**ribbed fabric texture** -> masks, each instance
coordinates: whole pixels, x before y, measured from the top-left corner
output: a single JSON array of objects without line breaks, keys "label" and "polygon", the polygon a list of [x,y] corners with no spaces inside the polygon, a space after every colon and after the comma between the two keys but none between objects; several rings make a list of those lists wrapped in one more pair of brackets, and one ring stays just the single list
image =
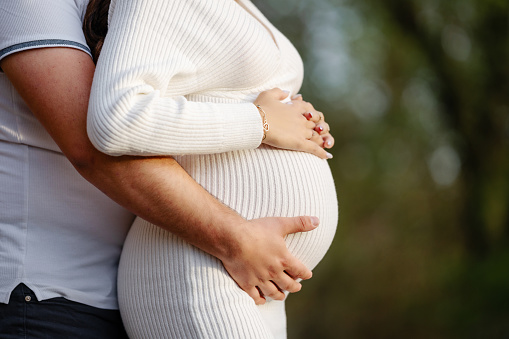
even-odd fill
[{"label": "ribbed fabric texture", "polygon": [[[287,236],[288,249],[312,269],[326,253],[334,236],[337,223],[338,209],[334,183],[327,162],[307,153],[288,151],[259,145],[262,136],[261,119],[252,102],[261,91],[277,87],[297,93],[302,81],[302,61],[289,41],[269,23],[250,1],[243,0],[241,5],[232,0],[183,0],[169,1],[113,0],[110,15],[110,28],[96,73],[90,107],[89,133],[96,147],[110,154],[171,154],[193,178],[208,191],[247,219],[274,216],[316,215],[322,223],[315,231]],[[271,301],[260,307],[235,284],[218,260],[172,235],[138,218],[132,227],[125,244],[119,270],[119,300],[122,316],[129,335],[134,338],[286,338],[286,320],[283,301]]]},{"label": "ribbed fabric texture", "polygon": [[[276,46],[271,46],[273,54],[256,48],[263,42],[266,46],[267,31],[263,30],[254,36],[249,30],[253,23],[244,25],[240,22],[243,9],[232,0],[210,1],[117,1],[111,16],[109,32],[98,65],[90,102],[88,125],[89,136],[96,147],[104,152],[115,155],[186,154],[215,153],[257,147],[260,143],[263,135],[261,118],[257,109],[250,103],[239,99],[239,95],[232,95],[236,102],[220,103],[189,101],[187,95],[206,91],[213,97],[211,90],[230,90],[236,92],[252,84],[260,84],[273,73],[278,64],[272,57],[278,54]],[[251,20],[260,25],[251,15]]]},{"label": "ribbed fabric texture", "polygon": [[[131,338],[286,338],[286,321],[283,301],[270,301],[264,306],[256,306],[251,298],[236,285],[217,259],[191,246],[172,234],[137,218],[125,243],[119,270],[119,303],[125,325]],[[331,244],[337,224],[337,203],[333,181],[327,163],[309,154],[262,147],[256,150],[240,151],[211,155],[177,157],[179,162],[200,184],[226,204],[248,219],[271,216],[317,215],[321,221],[320,227],[310,232],[288,235],[287,246],[294,255],[310,268],[314,268],[323,257]]]}]

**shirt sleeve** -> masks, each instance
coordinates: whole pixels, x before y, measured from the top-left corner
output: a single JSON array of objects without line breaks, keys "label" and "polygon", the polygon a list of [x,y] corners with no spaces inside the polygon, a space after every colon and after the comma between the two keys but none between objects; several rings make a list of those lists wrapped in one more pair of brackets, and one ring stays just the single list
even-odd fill
[{"label": "shirt sleeve", "polygon": [[68,47],[78,49],[90,54],[82,29],[82,20],[86,6],[86,1],[82,0],[0,0],[0,60],[9,55],[24,50],[47,47]]},{"label": "shirt sleeve", "polygon": [[162,155],[207,154],[259,147],[263,135],[262,122],[257,108],[250,102],[222,103],[204,100],[192,101],[187,98],[207,90],[207,81],[213,81],[207,70],[214,69],[214,54],[207,51],[208,46],[214,46],[214,34],[209,35],[211,23],[207,21],[210,16],[201,7],[205,3],[220,6],[227,1],[179,0],[169,2],[165,0],[144,1],[140,0],[112,0],[114,9],[110,9],[109,30],[98,63],[92,88],[87,125],[88,133],[92,142],[100,151],[112,155]]}]

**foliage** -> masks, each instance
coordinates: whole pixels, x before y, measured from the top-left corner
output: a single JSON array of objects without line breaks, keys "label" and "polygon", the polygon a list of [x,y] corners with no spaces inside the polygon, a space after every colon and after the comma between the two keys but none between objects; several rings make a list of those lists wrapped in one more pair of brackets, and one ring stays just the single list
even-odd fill
[{"label": "foliage", "polygon": [[275,25],[292,40],[305,60],[306,78],[302,90],[303,97],[325,113],[336,140],[331,167],[335,177],[340,204],[340,223],[333,247],[299,294],[290,297],[287,304],[290,338],[509,338],[509,3],[505,0],[383,0],[283,0],[279,1],[257,0],[257,4]]}]

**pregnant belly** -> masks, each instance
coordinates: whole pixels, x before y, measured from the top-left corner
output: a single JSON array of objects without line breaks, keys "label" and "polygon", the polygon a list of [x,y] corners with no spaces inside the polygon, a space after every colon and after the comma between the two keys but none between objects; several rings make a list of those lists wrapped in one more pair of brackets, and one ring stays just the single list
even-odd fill
[{"label": "pregnant belly", "polygon": [[333,239],[338,221],[338,208],[335,188],[330,169],[326,161],[307,153],[282,150],[262,145],[259,149],[217,154],[213,155],[181,156],[175,158],[195,180],[214,196],[247,219],[276,216],[285,217],[306,215],[320,217],[320,226],[311,232],[289,235],[287,239],[288,249],[309,267],[313,268],[325,254]]}]

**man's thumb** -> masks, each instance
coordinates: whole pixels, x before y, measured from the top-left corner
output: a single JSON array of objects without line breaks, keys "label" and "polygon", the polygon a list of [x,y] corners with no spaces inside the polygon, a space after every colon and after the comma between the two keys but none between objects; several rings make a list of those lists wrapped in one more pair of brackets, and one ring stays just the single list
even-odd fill
[{"label": "man's thumb", "polygon": [[288,234],[301,232],[305,232],[313,230],[318,226],[320,222],[318,217],[312,216],[301,216],[297,217],[289,218],[292,220],[291,221],[287,228],[285,233]]}]

